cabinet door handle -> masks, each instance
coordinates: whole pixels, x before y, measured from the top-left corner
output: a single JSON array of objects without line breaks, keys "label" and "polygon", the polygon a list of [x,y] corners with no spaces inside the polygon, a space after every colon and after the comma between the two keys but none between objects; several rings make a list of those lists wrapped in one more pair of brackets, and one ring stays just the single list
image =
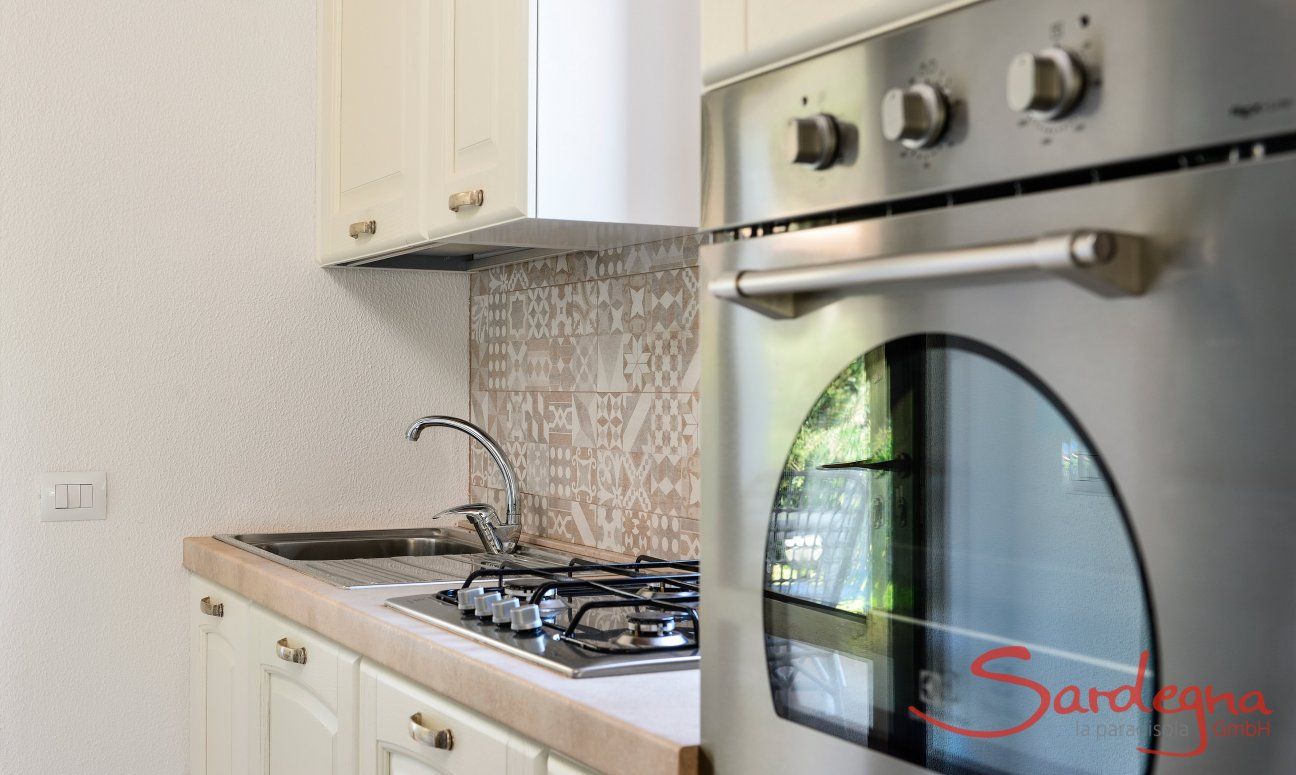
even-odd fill
[{"label": "cabinet door handle", "polygon": [[289,647],[288,640],[285,636],[276,642],[276,652],[278,657],[283,660],[292,663],[305,665],[307,661],[307,652],[306,647]]},{"label": "cabinet door handle", "polygon": [[412,715],[409,720],[409,731],[411,738],[415,741],[434,748],[447,751],[453,749],[453,737],[451,729],[431,729],[423,725],[421,712]]},{"label": "cabinet door handle", "polygon": [[449,209],[457,213],[462,207],[469,206],[481,207],[484,203],[484,190],[478,189],[476,190],[464,191],[453,194],[449,197],[448,204]]},{"label": "cabinet door handle", "polygon": [[213,603],[209,595],[202,598],[199,602],[200,612],[211,617],[221,618],[224,614],[224,608],[222,603]]},{"label": "cabinet door handle", "polygon": [[361,235],[375,235],[377,226],[376,220],[368,220],[366,221],[360,221],[350,224],[349,231],[349,236],[354,239],[358,239]]}]

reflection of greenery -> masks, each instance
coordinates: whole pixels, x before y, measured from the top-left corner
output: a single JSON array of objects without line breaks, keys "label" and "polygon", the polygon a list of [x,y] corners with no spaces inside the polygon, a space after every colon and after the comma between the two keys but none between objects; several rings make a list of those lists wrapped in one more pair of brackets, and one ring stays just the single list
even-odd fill
[{"label": "reflection of greenery", "polygon": [[884,439],[871,438],[869,381],[864,357],[854,361],[833,380],[821,395],[803,423],[793,444],[785,466],[785,471],[804,471],[811,467],[823,464],[891,456],[889,427],[879,434]]},{"label": "reflection of greenery", "polygon": [[[860,614],[878,605],[889,606],[893,593],[884,573],[869,592],[870,566],[886,560],[885,531],[879,534],[883,545],[874,546],[870,524],[877,511],[889,512],[889,475],[855,470],[817,471],[819,465],[855,461],[893,458],[887,367],[881,348],[853,361],[833,379],[809,411],[791,447],[778,488],[768,540],[766,578],[770,589]],[[879,502],[872,493],[888,494]]]}]

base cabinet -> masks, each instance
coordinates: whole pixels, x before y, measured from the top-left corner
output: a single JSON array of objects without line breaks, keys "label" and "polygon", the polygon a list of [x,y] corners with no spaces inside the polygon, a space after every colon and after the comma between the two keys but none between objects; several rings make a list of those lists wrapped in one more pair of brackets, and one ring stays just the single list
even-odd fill
[{"label": "base cabinet", "polygon": [[190,775],[241,775],[246,769],[249,714],[246,641],[250,607],[246,599],[198,577],[191,577],[187,597],[190,622]]},{"label": "base cabinet", "polygon": [[348,775],[355,772],[355,709],[359,656],[292,622],[253,605],[249,648],[256,683],[257,709],[252,772],[270,775]]},{"label": "base cabinet", "polygon": [[203,578],[189,577],[191,677],[190,697],[191,743],[189,772],[195,775],[462,775],[589,775],[595,772],[560,756],[503,725],[466,708],[380,666],[298,624],[270,612]]},{"label": "base cabinet", "polygon": [[471,775],[475,773],[498,773],[502,775],[543,775],[546,771],[546,750],[496,722],[449,701],[377,665],[365,663],[361,670],[360,725],[361,775],[399,775],[403,773],[437,773],[447,775]]}]

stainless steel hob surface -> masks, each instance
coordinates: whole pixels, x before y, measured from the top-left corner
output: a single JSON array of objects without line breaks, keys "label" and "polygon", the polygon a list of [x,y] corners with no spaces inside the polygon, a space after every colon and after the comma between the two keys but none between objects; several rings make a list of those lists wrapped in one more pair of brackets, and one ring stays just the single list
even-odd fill
[{"label": "stainless steel hob surface", "polygon": [[543,568],[513,567],[476,570],[460,585],[429,593],[389,599],[386,606],[575,678],[695,668],[698,662],[698,562],[670,561],[641,555],[634,563],[595,563],[579,560]]}]

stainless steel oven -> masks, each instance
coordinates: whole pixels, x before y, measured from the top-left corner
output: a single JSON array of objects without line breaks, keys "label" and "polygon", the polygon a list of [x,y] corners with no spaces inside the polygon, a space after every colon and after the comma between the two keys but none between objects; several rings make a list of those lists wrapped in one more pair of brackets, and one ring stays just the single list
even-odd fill
[{"label": "stainless steel oven", "polygon": [[714,90],[704,96],[704,223],[714,236],[701,255],[703,278],[703,735],[706,760],[719,773],[994,773],[1289,772],[1296,768],[1296,573],[1296,25],[1291,2],[989,0]]}]

